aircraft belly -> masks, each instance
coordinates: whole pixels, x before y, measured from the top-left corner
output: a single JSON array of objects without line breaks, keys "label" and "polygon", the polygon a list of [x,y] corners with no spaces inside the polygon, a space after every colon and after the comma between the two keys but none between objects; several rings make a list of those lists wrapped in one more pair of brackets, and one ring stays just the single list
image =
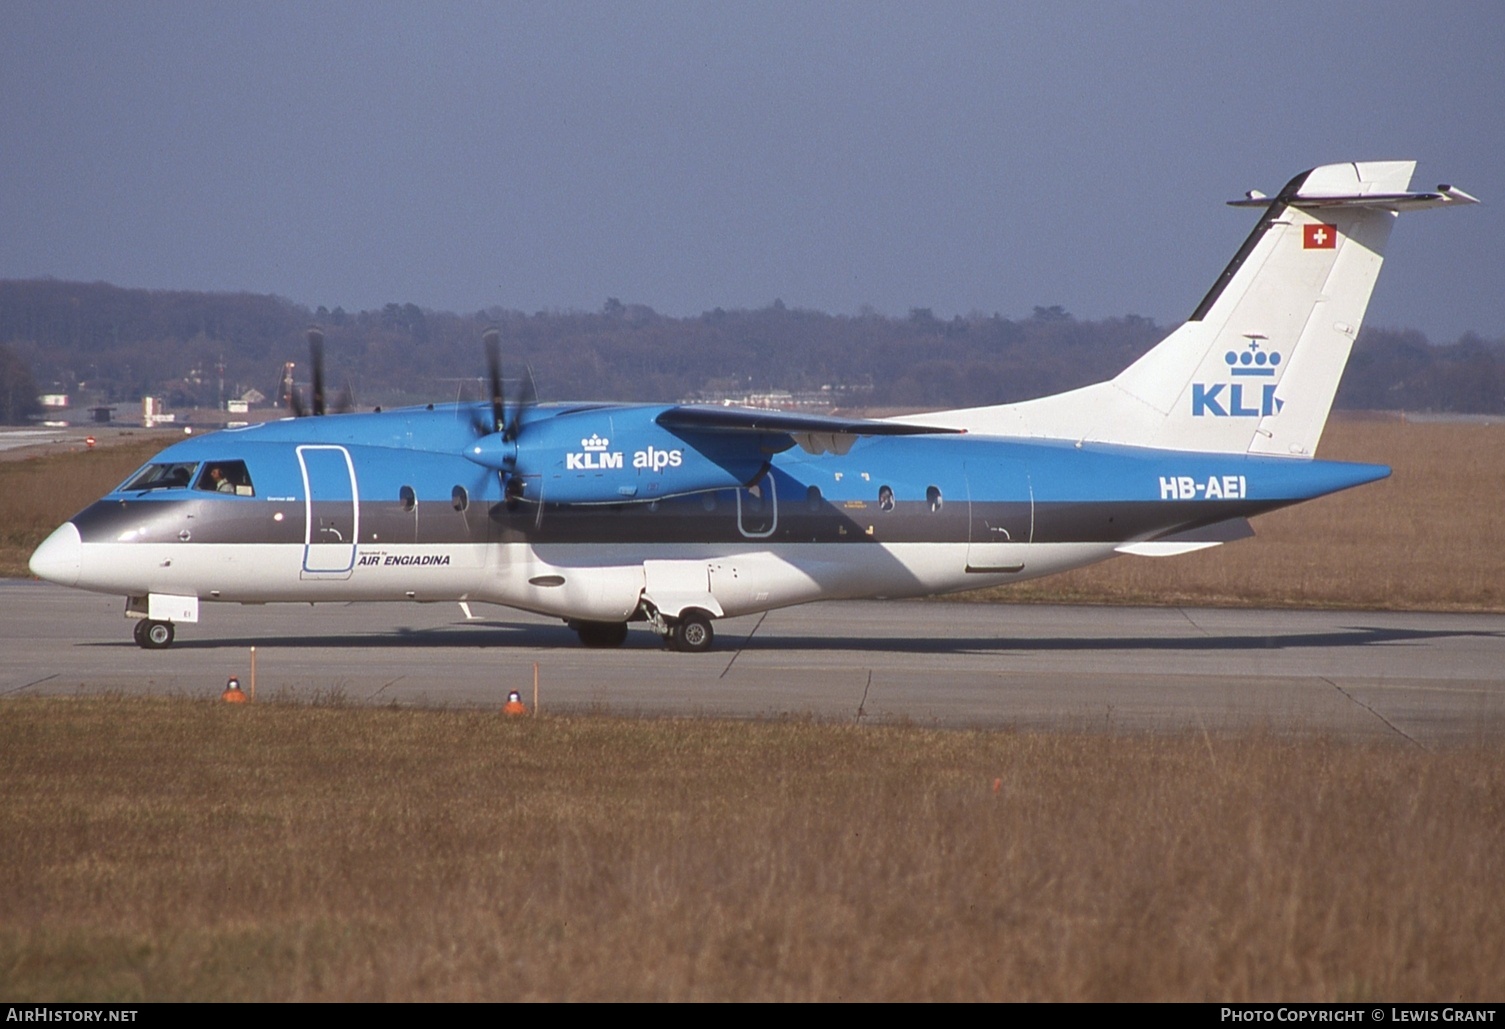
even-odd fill
[{"label": "aircraft belly", "polygon": [[644,587],[644,571],[641,561],[625,562],[620,548],[588,544],[536,548],[526,543],[493,544],[494,565],[472,598],[541,614],[590,621],[626,621],[637,610]]},{"label": "aircraft belly", "polygon": [[[500,547],[496,574],[471,598],[566,619],[623,620],[631,616],[646,589],[649,600],[666,605],[671,616],[688,607],[701,607],[728,618],[821,600],[921,596],[962,591],[1038,577],[1091,564],[1113,556],[1112,543],[1019,544],[1027,569],[1021,573],[978,574],[965,572],[969,546],[964,542],[853,546],[849,544],[796,544],[773,547],[659,546],[638,549],[628,564],[620,548],[593,544],[558,544],[536,548],[518,544]],[[676,573],[674,577],[656,578],[654,572]]]}]

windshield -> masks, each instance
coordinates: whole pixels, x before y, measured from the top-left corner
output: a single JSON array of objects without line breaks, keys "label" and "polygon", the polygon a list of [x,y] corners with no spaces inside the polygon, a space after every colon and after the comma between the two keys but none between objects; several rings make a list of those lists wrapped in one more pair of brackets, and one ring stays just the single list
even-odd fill
[{"label": "windshield", "polygon": [[180,463],[149,464],[138,472],[119,488],[119,492],[145,491],[149,490],[187,487],[192,480],[197,462]]}]

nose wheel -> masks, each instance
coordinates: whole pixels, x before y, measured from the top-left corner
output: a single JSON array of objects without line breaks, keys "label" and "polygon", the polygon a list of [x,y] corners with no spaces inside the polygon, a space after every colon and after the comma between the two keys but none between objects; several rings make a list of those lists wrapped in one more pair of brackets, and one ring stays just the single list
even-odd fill
[{"label": "nose wheel", "polygon": [[175,637],[175,631],[172,623],[147,619],[138,620],[133,631],[135,642],[144,649],[166,649],[171,645]]}]

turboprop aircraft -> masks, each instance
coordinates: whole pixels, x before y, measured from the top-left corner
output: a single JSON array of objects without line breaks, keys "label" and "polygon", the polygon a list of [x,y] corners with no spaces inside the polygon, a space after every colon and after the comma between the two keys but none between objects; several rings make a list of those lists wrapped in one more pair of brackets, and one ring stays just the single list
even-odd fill
[{"label": "turboprop aircraft", "polygon": [[[491,400],[369,413],[301,417],[179,441],[53,533],[30,558],[35,575],[64,585],[123,596],[140,646],[161,649],[209,603],[393,601],[491,603],[559,617],[589,646],[620,646],[632,622],[645,623],[675,649],[696,653],[713,645],[713,620],[825,599],[929,595],[1032,579],[1124,554],[1167,557],[1251,535],[1248,517],[1386,477],[1388,467],[1315,460],[1314,453],[1370,296],[1397,212],[1477,202],[1452,186],[1411,192],[1412,161],[1333,164],[1299,174],[1272,198],[1254,192],[1232,204],[1262,210],[1258,223],[1188,320],[1114,379],[1055,396],[1006,405],[875,421],[708,406],[537,403],[529,387],[505,396],[497,336],[488,334]],[[312,414],[324,413],[317,359]]]}]

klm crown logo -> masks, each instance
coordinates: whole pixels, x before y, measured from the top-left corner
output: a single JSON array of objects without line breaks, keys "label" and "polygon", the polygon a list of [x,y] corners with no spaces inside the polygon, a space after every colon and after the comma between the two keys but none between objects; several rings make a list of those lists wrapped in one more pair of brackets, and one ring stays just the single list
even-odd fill
[{"label": "klm crown logo", "polygon": [[1273,377],[1282,359],[1280,351],[1264,351],[1257,340],[1253,340],[1242,353],[1231,350],[1225,354],[1225,361],[1230,366],[1231,374],[1236,377]]},{"label": "klm crown logo", "polygon": [[608,452],[610,440],[595,433],[588,437],[580,440],[581,452],[569,453],[565,455],[567,470],[580,471],[599,471],[623,468],[623,455],[619,452]]},{"label": "klm crown logo", "polygon": [[[1191,393],[1192,417],[1263,417],[1278,413],[1285,403],[1275,395],[1278,383],[1268,382],[1257,388],[1251,383],[1246,397],[1244,382],[1235,381],[1212,383],[1193,382]],[[1249,377],[1274,379],[1283,357],[1279,351],[1264,349],[1260,339],[1251,339],[1246,349],[1227,351],[1224,356],[1231,377],[1238,379]]]}]

